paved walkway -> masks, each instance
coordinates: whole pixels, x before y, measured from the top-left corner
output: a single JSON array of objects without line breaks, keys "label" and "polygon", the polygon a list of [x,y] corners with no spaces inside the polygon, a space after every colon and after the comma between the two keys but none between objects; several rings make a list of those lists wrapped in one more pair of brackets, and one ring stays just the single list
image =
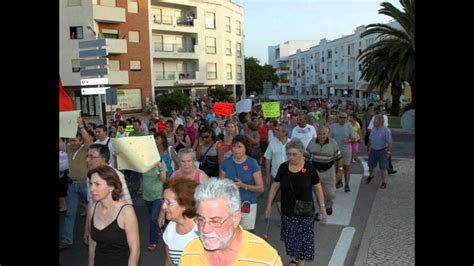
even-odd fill
[{"label": "paved walkway", "polygon": [[[415,212],[414,193],[414,159],[399,161],[394,167],[399,171],[394,175],[389,175],[388,185],[385,190],[378,190],[366,227],[359,250],[355,265],[414,265],[415,261],[414,241],[414,216]],[[380,182],[380,176],[377,176],[372,182]]]}]

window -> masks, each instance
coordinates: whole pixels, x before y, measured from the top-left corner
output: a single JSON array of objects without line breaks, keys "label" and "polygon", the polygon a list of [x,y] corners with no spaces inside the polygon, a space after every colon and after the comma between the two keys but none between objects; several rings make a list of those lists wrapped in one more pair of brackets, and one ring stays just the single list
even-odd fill
[{"label": "window", "polygon": [[81,6],[81,0],[68,0],[68,6]]},{"label": "window", "polygon": [[131,60],[130,63],[130,71],[141,71],[141,61],[137,60]]},{"label": "window", "polygon": [[236,51],[237,57],[241,58],[242,57],[241,50],[241,43],[236,43]]},{"label": "window", "polygon": [[120,61],[118,60],[109,60],[109,70],[112,71],[120,71]]},{"label": "window", "polygon": [[73,59],[71,60],[72,68],[72,72],[80,72],[80,59]]},{"label": "window", "polygon": [[232,54],[231,51],[231,42],[230,40],[226,40],[226,55],[230,56]]},{"label": "window", "polygon": [[238,20],[236,20],[236,29],[237,35],[239,35],[240,37],[241,33],[241,22]]},{"label": "window", "polygon": [[137,31],[129,31],[128,36],[129,38],[129,42],[138,43],[139,43],[139,32]]},{"label": "window", "polygon": [[138,13],[138,2],[128,0],[128,8],[127,8],[129,13]]},{"label": "window", "polygon": [[100,5],[105,6],[117,7],[116,6],[116,1],[114,0],[100,0]]},{"label": "window", "polygon": [[325,72],[325,69],[323,67],[322,69],[322,74],[326,73]]},{"label": "window", "polygon": [[226,15],[225,20],[225,25],[226,29],[225,30],[230,33],[231,31],[231,22],[230,17],[227,17]]},{"label": "window", "polygon": [[206,37],[206,53],[211,54],[216,54],[216,38],[210,37]]},{"label": "window", "polygon": [[338,52],[338,47],[335,47],[335,54],[339,53]]},{"label": "window", "polygon": [[207,66],[207,79],[217,79],[217,64],[215,63],[208,63]]},{"label": "window", "polygon": [[211,29],[216,29],[215,24],[215,13],[206,12],[205,15],[205,22],[206,28]]},{"label": "window", "polygon": [[362,69],[362,65],[361,64],[357,65],[359,66],[359,71],[363,70]]},{"label": "window", "polygon": [[119,37],[118,30],[104,29],[102,29],[102,37],[105,38],[114,39],[118,39]]},{"label": "window", "polygon": [[237,65],[237,72],[236,70],[237,74],[237,78],[238,80],[242,80],[242,67],[241,65]]},{"label": "window", "polygon": [[232,66],[231,64],[227,64],[226,67],[226,77],[228,80],[232,79]]},{"label": "window", "polygon": [[73,27],[70,27],[70,39],[83,39],[83,27],[81,26],[77,26]]},{"label": "window", "polygon": [[338,67],[338,62],[339,61],[335,60],[335,67]]}]

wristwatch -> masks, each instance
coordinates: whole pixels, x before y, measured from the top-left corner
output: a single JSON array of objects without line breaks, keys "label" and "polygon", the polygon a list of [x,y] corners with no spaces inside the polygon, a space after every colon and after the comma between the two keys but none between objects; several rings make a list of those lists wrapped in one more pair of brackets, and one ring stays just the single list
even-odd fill
[{"label": "wristwatch", "polygon": [[343,170],[343,167],[338,167],[338,170]]}]

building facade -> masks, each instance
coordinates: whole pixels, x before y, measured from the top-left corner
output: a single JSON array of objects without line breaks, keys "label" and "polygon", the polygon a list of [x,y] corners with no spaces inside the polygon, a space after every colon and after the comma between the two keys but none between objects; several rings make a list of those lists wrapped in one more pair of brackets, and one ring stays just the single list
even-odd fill
[{"label": "building facade", "polygon": [[205,96],[208,89],[221,85],[234,92],[234,98],[237,86],[245,92],[244,42],[244,24],[242,7],[228,0],[203,0],[195,1],[175,0],[151,1],[151,14],[152,20],[151,24],[152,36],[154,80],[154,88],[157,95],[170,92],[178,89],[191,96]]},{"label": "building facade", "polygon": [[[306,49],[300,47],[294,52],[283,57],[276,52],[283,46],[291,41],[286,42],[282,45],[269,46],[269,61],[276,70],[276,74],[279,75],[280,80],[272,96],[275,99],[291,99],[308,100],[314,98],[319,98],[340,99],[358,101],[369,97],[371,93],[366,92],[368,83],[361,78],[361,63],[357,60],[357,56],[367,47],[376,42],[376,35],[371,35],[361,38],[360,34],[365,31],[365,26],[358,26],[353,34],[344,36],[335,40],[330,40],[322,39],[317,44]],[[392,22],[387,25],[396,27],[399,26],[396,22]]]},{"label": "building facade", "polygon": [[109,112],[120,106],[124,112],[144,112],[157,95],[179,90],[189,95],[205,95],[208,89],[221,85],[235,92],[238,86],[245,92],[245,75],[243,39],[244,33],[243,8],[229,0],[115,0],[60,0],[60,76],[65,90],[72,97],[76,109],[81,109],[84,115],[100,115],[100,102],[105,97],[96,95],[82,95],[80,81],[85,78],[94,78],[99,76],[85,77],[80,76],[79,42],[99,38],[106,39],[109,74],[104,76],[108,78],[110,87],[117,88],[118,104],[105,107]]}]

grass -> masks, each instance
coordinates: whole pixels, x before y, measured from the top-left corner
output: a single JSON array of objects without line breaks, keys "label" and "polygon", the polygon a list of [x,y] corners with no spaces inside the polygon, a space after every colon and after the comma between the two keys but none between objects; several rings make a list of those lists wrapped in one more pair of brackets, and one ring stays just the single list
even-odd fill
[{"label": "grass", "polygon": [[[401,120],[401,116],[396,116],[388,115],[388,118],[389,128],[402,128],[400,120]],[[363,119],[363,115],[359,115],[358,117],[362,120]]]}]

